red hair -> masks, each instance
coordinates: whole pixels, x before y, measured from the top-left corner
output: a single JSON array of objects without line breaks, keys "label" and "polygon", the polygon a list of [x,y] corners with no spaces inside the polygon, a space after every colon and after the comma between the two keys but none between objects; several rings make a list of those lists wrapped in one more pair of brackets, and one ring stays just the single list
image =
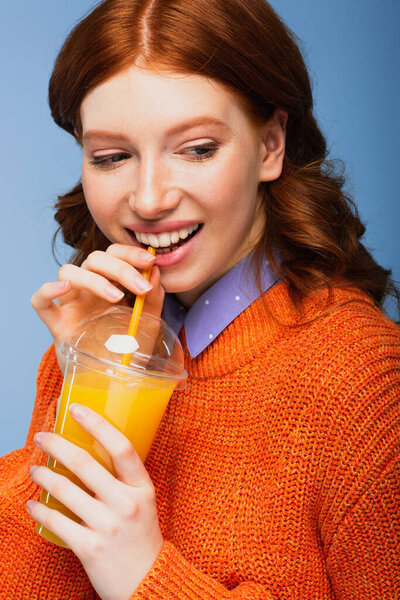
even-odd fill
[{"label": "red hair", "polygon": [[[335,286],[352,286],[364,291],[382,311],[386,295],[395,295],[400,310],[400,293],[390,278],[391,272],[378,264],[360,241],[365,231],[354,203],[343,191],[345,181],[339,161],[328,161],[326,142],[313,115],[313,101],[310,81],[296,38],[265,0],[151,0],[104,0],[72,30],[58,55],[49,85],[49,102],[54,121],[80,141],[81,131],[79,111],[82,100],[91,89],[134,64],[145,68],[201,75],[215,80],[235,93],[249,117],[257,123],[262,123],[272,116],[277,107],[288,112],[285,159],[281,176],[275,181],[260,184],[266,215],[266,228],[254,255],[258,283],[261,258],[265,251],[272,266],[288,282],[290,295],[295,306],[300,310],[303,298],[318,287],[327,287],[330,293]],[[66,243],[74,248],[73,262],[79,265],[94,249],[105,249],[110,243],[97,227],[87,208],[81,182],[58,199],[55,216]],[[274,251],[278,251],[283,260],[279,266],[275,260]]]}]

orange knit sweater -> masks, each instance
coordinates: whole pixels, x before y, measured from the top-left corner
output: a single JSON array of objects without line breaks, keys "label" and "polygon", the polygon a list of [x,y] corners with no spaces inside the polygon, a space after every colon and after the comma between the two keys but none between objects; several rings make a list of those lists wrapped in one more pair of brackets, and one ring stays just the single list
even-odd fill
[{"label": "orange knit sweater", "polygon": [[[298,319],[288,300],[287,285],[282,282],[265,293],[265,300],[284,324],[271,321],[265,314],[260,298],[230,324],[201,355],[191,360],[185,345],[184,329],[181,334],[189,377],[187,389],[173,394],[145,465],[156,487],[159,517],[165,544],[155,563],[130,600],[309,600],[392,600],[400,598],[400,407],[400,331],[360,291],[336,290],[334,299],[335,309],[321,319],[299,328],[289,328]],[[0,600],[33,600],[98,599],[73,551],[47,543],[35,533],[33,521],[24,507],[28,498],[39,499],[40,490],[29,478],[29,465],[46,463],[46,457],[32,442],[35,431],[52,430],[62,378],[52,346],[45,354],[38,373],[36,402],[25,447],[9,454],[0,460]],[[306,303],[306,318],[318,316],[323,308],[324,292],[315,292]]]}]

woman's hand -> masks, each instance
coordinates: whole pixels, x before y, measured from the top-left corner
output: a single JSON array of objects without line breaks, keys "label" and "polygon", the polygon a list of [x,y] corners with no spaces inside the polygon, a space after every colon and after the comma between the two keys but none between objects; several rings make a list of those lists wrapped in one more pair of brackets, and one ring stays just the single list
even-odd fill
[{"label": "woman's hand", "polygon": [[[31,470],[31,478],[67,507],[83,521],[80,525],[60,513],[38,502],[28,501],[27,508],[33,518],[62,539],[80,560],[97,594],[104,600],[128,600],[154,563],[163,546],[163,539],[158,520],[154,487],[145,467],[129,440],[106,420],[90,409],[74,403],[70,408],[73,418],[104,447],[112,459],[116,474],[116,478],[102,466],[87,452],[56,434],[42,432],[35,436],[35,443],[45,452],[57,460],[77,476],[89,490],[96,494],[92,497],[65,477],[52,471],[44,466],[34,466]],[[85,411],[82,416],[72,407]]]},{"label": "woman's hand", "polygon": [[[158,267],[154,267],[148,283],[138,270],[148,269],[156,259],[147,251],[138,247],[113,244],[108,247],[106,252],[98,251],[91,253],[80,267],[67,263],[60,268],[57,282],[44,283],[31,299],[31,303],[40,318],[49,329],[57,348],[61,340],[69,337],[81,321],[88,317],[91,312],[104,308],[121,301],[124,295],[119,286],[135,294],[147,294],[144,310],[158,317],[161,315],[164,298],[164,291],[160,284],[160,273]],[[141,283],[145,285],[150,284],[152,288],[146,290],[140,287]],[[53,302],[58,298],[58,303]]]}]

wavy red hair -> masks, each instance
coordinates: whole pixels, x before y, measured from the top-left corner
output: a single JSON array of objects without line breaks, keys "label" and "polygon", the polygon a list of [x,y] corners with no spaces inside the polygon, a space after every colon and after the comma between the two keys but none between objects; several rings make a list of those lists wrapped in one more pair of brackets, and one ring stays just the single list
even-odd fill
[{"label": "wavy red hair", "polygon": [[[261,257],[265,251],[274,269],[288,282],[291,299],[300,313],[304,296],[321,287],[328,288],[330,297],[333,287],[353,286],[366,293],[384,313],[383,302],[388,293],[395,296],[400,310],[400,292],[390,277],[391,271],[379,266],[360,240],[365,232],[354,203],[343,191],[345,180],[340,161],[328,161],[326,142],[314,117],[311,84],[296,38],[265,0],[151,0],[105,0],[81,21],[68,36],[57,58],[49,86],[49,102],[54,121],[80,141],[81,131],[79,111],[82,100],[89,91],[109,78],[135,64],[146,68],[204,75],[226,86],[235,94],[254,123],[264,123],[278,106],[288,112],[286,150],[282,174],[276,181],[260,184],[267,218],[265,231],[254,255],[258,283]],[[87,208],[80,182],[70,192],[58,198],[55,217],[65,242],[74,248],[73,262],[79,265],[94,249],[105,249],[109,243],[94,222]],[[275,250],[279,251],[282,261],[279,266],[275,259]]]}]

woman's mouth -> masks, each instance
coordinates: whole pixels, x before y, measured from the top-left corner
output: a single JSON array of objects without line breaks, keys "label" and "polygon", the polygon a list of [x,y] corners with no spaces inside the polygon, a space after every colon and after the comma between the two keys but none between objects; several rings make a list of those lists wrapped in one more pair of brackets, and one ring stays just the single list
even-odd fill
[{"label": "woman's mouth", "polygon": [[156,254],[159,255],[170,254],[186,244],[195,236],[200,232],[204,224],[202,222],[176,231],[167,232],[155,235],[155,234],[138,233],[131,230],[127,230],[134,244],[145,249],[149,246],[156,248]]},{"label": "woman's mouth", "polygon": [[197,223],[186,228],[159,234],[145,234],[132,231],[134,230],[127,229],[133,244],[133,245],[146,249],[151,246],[156,248],[156,265],[161,268],[173,267],[185,261],[195,250],[198,245],[204,225],[204,223]]}]

